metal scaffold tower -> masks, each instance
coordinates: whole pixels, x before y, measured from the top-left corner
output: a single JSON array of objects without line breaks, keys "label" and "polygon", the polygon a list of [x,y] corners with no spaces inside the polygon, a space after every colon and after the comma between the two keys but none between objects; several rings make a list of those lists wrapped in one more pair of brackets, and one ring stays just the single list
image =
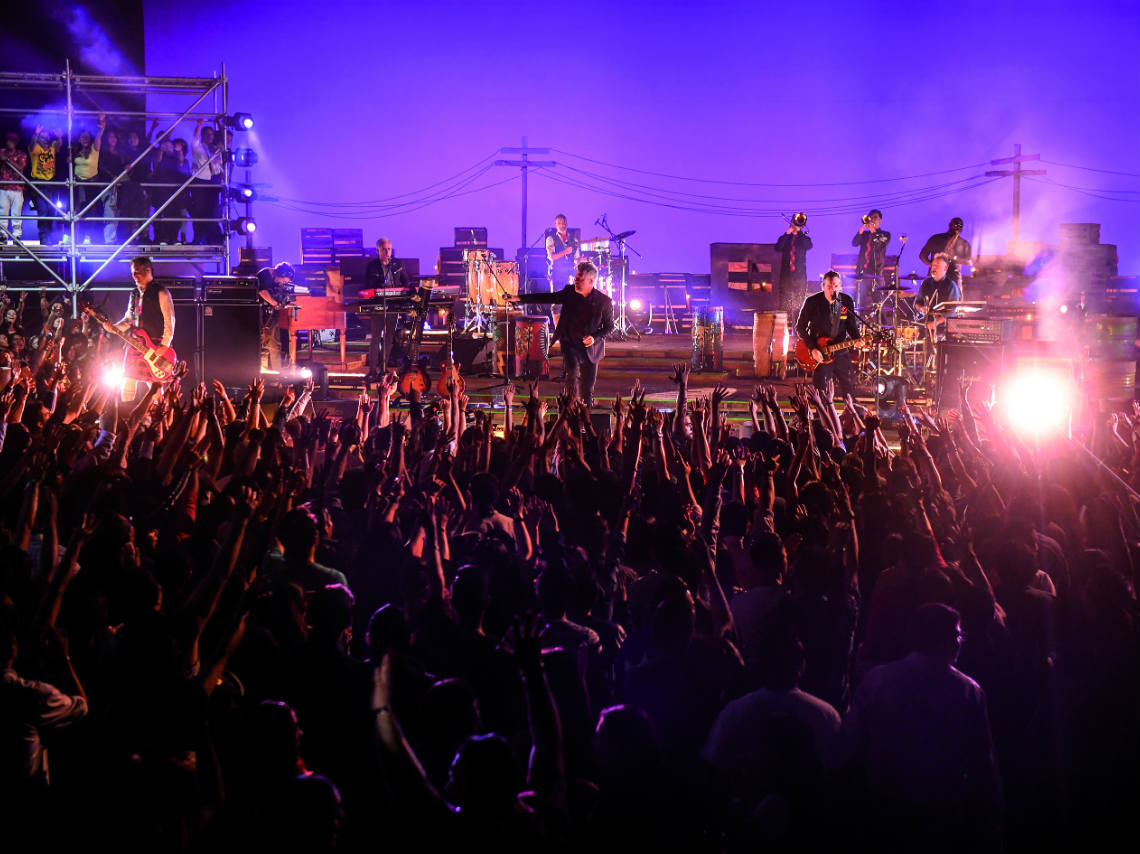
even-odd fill
[{"label": "metal scaffold tower", "polygon": [[[67,291],[74,311],[80,293],[88,289],[111,290],[130,283],[125,264],[134,255],[150,255],[160,276],[164,262],[191,263],[199,273],[230,273],[230,225],[235,204],[231,190],[231,170],[236,158],[230,128],[236,124],[229,112],[228,80],[224,66],[211,77],[130,77],[77,74],[68,62],[62,73],[0,73],[0,97],[27,102],[16,107],[0,101],[0,116],[14,116],[62,131],[52,180],[35,178],[30,158],[25,172],[6,164],[24,179],[25,200],[35,205],[35,213],[18,212],[24,234],[17,236],[6,219],[0,223],[0,281],[6,281],[12,265],[22,265],[22,274],[11,285]],[[152,130],[140,134],[140,149],[114,175],[103,170],[87,181],[76,175],[75,153],[83,127],[105,113],[117,122],[152,123]],[[221,137],[206,163],[195,167],[191,160],[188,177],[179,183],[154,180],[148,167],[164,142],[203,126],[214,128]],[[166,233],[174,222],[194,224],[195,243],[160,240],[160,227]],[[212,216],[185,216],[182,209],[189,192],[211,203]],[[137,209],[125,212],[114,202],[132,182]],[[47,221],[53,239],[44,242],[28,235]],[[40,281],[29,280],[28,263],[44,273]],[[142,109],[120,109],[122,102],[142,103]]]}]

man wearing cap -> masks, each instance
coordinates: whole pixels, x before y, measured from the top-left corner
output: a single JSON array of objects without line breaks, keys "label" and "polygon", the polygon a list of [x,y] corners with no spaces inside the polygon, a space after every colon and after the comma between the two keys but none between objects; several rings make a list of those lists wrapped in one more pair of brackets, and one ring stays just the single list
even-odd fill
[{"label": "man wearing cap", "polygon": [[851,242],[853,246],[859,248],[858,259],[856,263],[856,288],[855,301],[858,309],[863,310],[873,303],[873,289],[885,284],[881,277],[885,268],[886,250],[891,238],[891,233],[881,228],[883,216],[881,211],[872,209]]},{"label": "man wearing cap", "polygon": [[964,227],[963,219],[955,216],[950,222],[947,232],[933,235],[929,238],[920,253],[921,262],[931,265],[936,255],[944,255],[949,262],[948,277],[955,282],[961,283],[961,274],[959,262],[968,262],[971,257],[971,247],[968,241],[960,237]]},{"label": "man wearing cap", "polygon": [[[0,227],[7,229],[14,238],[21,238],[22,234],[22,212],[24,200],[24,181],[22,177],[27,172],[28,154],[19,147],[19,135],[15,132],[7,132],[4,149],[0,149]],[[8,243],[8,235],[0,233],[0,243]]]}]

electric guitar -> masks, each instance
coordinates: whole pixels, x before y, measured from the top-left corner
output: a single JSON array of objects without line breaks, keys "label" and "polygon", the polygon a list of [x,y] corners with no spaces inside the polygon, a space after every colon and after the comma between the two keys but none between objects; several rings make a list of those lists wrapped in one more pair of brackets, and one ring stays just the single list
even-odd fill
[{"label": "electric guitar", "polygon": [[[124,370],[125,377],[137,380],[166,382],[175,376],[177,356],[173,348],[160,346],[153,341],[145,331],[140,328],[132,328],[125,333],[113,327],[109,331],[125,343],[128,347]],[[86,305],[81,310],[101,324],[112,322],[106,315],[92,306]]]},{"label": "electric guitar", "polygon": [[818,338],[817,348],[823,356],[823,361],[817,361],[812,354],[812,350],[804,340],[797,341],[795,352],[795,358],[801,369],[808,373],[812,372],[821,365],[831,364],[834,360],[831,355],[849,348],[859,346],[871,340],[870,336],[852,339],[835,344],[829,344],[830,339],[825,336]]},{"label": "electric guitar", "polygon": [[417,392],[421,398],[430,386],[430,379],[424,367],[420,362],[419,355],[425,317],[422,302],[420,307],[416,309],[413,318],[413,328],[408,350],[401,375],[398,381],[398,391],[406,397],[411,397],[412,392]]},{"label": "electric guitar", "polygon": [[465,383],[459,373],[459,365],[454,362],[453,342],[455,325],[453,314],[448,312],[448,354],[440,364],[441,376],[437,384],[437,392],[443,399],[449,399],[451,395],[448,386],[449,379],[453,383],[456,393],[461,394],[465,391]]}]

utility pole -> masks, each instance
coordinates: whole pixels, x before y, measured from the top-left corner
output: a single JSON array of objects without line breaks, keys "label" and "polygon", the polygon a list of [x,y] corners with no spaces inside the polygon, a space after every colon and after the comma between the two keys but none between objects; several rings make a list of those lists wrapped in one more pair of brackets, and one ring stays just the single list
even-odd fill
[{"label": "utility pole", "polygon": [[1014,147],[1014,157],[992,160],[991,165],[1015,164],[1013,169],[987,171],[984,175],[994,177],[1013,177],[1013,219],[1012,240],[1018,243],[1020,239],[1020,219],[1021,177],[1025,175],[1042,175],[1047,174],[1047,170],[1042,169],[1032,170],[1024,170],[1020,167],[1022,162],[1040,160],[1040,154],[1023,155],[1021,151],[1022,145],[1018,142]]},{"label": "utility pole", "polygon": [[505,147],[500,149],[500,154],[508,154],[521,155],[519,160],[496,160],[493,165],[521,168],[522,186],[521,229],[520,248],[526,250],[528,246],[526,234],[527,230],[528,169],[535,168],[553,167],[557,165],[555,161],[537,161],[528,159],[528,155],[535,154],[550,154],[550,148],[542,148],[528,147],[527,138],[523,135],[521,147]]}]

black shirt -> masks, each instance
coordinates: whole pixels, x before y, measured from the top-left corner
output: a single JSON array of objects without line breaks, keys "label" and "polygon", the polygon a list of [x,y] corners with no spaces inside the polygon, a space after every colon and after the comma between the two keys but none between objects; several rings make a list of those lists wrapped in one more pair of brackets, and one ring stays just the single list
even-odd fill
[{"label": "black shirt", "polygon": [[796,323],[796,333],[810,348],[817,348],[819,337],[828,337],[830,344],[859,337],[859,328],[852,297],[846,293],[838,292],[834,303],[828,301],[824,293],[820,291],[805,299]]},{"label": "black shirt", "polygon": [[[919,256],[923,263],[930,265],[935,254],[944,253],[951,256],[947,277],[959,281],[961,277],[959,266],[959,261],[967,261],[971,256],[971,248],[969,242],[958,236],[951,245],[952,233],[946,232],[932,235],[921,250]],[[946,252],[949,246],[951,251]]]},{"label": "black shirt", "polygon": [[378,258],[370,261],[366,268],[365,277],[365,288],[372,290],[383,288],[400,288],[409,296],[415,294],[405,267],[394,257],[385,265]]},{"label": "black shirt", "polygon": [[775,245],[777,250],[781,252],[781,282],[790,280],[805,281],[807,277],[806,264],[806,254],[813,246],[811,238],[807,235],[801,232],[797,234],[785,233],[779,237]]},{"label": "black shirt", "polygon": [[852,246],[860,247],[859,256],[856,267],[856,274],[866,273],[874,275],[881,275],[885,266],[886,250],[891,238],[890,232],[880,229],[874,232],[868,230],[856,234],[852,241]]},{"label": "black shirt", "polygon": [[582,337],[592,336],[595,340],[593,345],[585,350],[591,361],[598,361],[604,354],[604,338],[614,330],[612,299],[596,287],[585,297],[578,293],[573,285],[568,285],[560,290],[550,294],[539,293],[522,296],[518,300],[523,303],[555,303],[563,306],[551,344],[561,340],[564,347],[581,346]]},{"label": "black shirt", "polygon": [[937,280],[932,277],[926,278],[921,285],[915,303],[916,308],[922,307],[928,309],[932,308],[944,302],[961,300],[961,293],[958,283],[947,274],[942,280]]}]

